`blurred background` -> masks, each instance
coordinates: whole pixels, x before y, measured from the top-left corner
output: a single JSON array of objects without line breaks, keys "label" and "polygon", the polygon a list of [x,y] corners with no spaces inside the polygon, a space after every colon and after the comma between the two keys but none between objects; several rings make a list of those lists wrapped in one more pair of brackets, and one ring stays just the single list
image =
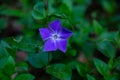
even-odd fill
[{"label": "blurred background", "polygon": [[[120,0],[0,0],[0,80],[120,80]],[[69,40],[67,50],[65,54],[58,50],[54,52],[43,52],[43,48],[44,44],[39,33],[39,28],[48,27],[48,23],[56,19],[60,19],[62,26],[72,31],[73,33],[72,37]]]}]

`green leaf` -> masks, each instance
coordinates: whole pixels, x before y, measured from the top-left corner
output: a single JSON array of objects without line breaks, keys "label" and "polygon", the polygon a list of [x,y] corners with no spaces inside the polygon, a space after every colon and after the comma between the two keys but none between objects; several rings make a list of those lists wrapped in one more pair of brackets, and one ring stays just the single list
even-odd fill
[{"label": "green leaf", "polygon": [[101,35],[104,31],[104,30],[100,24],[95,20],[93,20],[93,25],[95,32],[99,35]]},{"label": "green leaf", "polygon": [[114,12],[116,9],[115,10],[116,5],[114,4],[117,4],[113,1],[102,0],[102,5],[105,11],[109,12],[110,13]]},{"label": "green leaf", "polygon": [[5,66],[3,70],[4,70],[5,73],[10,76],[15,72],[15,64],[14,60],[10,55]]},{"label": "green leaf", "polygon": [[21,75],[17,75],[14,80],[34,80],[35,78],[33,75],[29,74],[19,74]]},{"label": "green leaf", "polygon": [[70,50],[68,50],[68,53],[73,56],[76,56],[77,55],[77,51],[74,49]]},{"label": "green leaf", "polygon": [[38,19],[43,19],[44,18],[43,14],[40,13],[36,11],[33,11],[32,13],[32,17],[35,19],[40,20]]},{"label": "green leaf", "polygon": [[108,69],[111,70],[113,69],[114,63],[113,59],[110,59],[108,63]]},{"label": "green leaf", "polygon": [[119,80],[119,75],[113,74],[108,75],[110,76],[105,76],[105,80]]},{"label": "green leaf", "polygon": [[65,0],[61,1],[65,4],[66,4],[70,11],[72,11],[72,0]]},{"label": "green leaf", "polygon": [[4,9],[0,11],[0,14],[3,15],[10,16],[21,17],[25,17],[27,15],[24,15],[23,11],[22,11],[15,9]]},{"label": "green leaf", "polygon": [[[12,39],[11,37],[11,45],[12,43],[15,48],[16,46],[16,48],[26,52],[33,53],[37,52],[36,51],[36,47],[37,49],[40,44],[41,43],[33,39],[31,39],[28,37],[23,37],[21,41],[19,43],[15,40],[17,39]],[[10,40],[9,39],[9,41],[10,41]]]},{"label": "green leaf", "polygon": [[78,62],[76,66],[77,70],[80,75],[84,77],[88,72],[89,70],[87,69],[89,69],[87,64],[80,63]]},{"label": "green leaf", "polygon": [[89,75],[87,75],[87,79],[90,80],[97,80],[95,78]]},{"label": "green leaf", "polygon": [[27,71],[28,71],[29,67],[28,69],[28,64],[25,62],[18,62],[16,65],[16,69],[18,72]]},{"label": "green leaf", "polygon": [[[93,54],[94,52],[94,45],[92,43],[88,42],[84,43],[83,42],[82,51],[85,55],[85,56],[90,58]],[[88,47],[90,48],[85,48]]]},{"label": "green leaf", "polygon": [[14,41],[16,41],[18,43],[22,41],[23,37],[24,36],[16,36],[15,38],[14,36]]},{"label": "green leaf", "polygon": [[4,67],[7,62],[9,55],[6,49],[6,47],[9,47],[8,44],[3,41],[0,41],[0,68],[4,68]]},{"label": "green leaf", "polygon": [[28,56],[28,61],[33,67],[37,68],[41,68],[47,65],[48,63],[48,57],[52,58],[51,57],[51,56],[52,55],[48,56],[48,53],[40,53],[36,54],[32,54]]},{"label": "green leaf", "polygon": [[115,54],[116,52],[114,47],[110,42],[106,41],[101,41],[97,43],[98,50],[106,56],[110,58],[114,58],[115,56]]},{"label": "green leaf", "polygon": [[116,58],[113,65],[115,65],[113,66],[118,68],[116,69],[120,71],[120,57]]},{"label": "green leaf", "polygon": [[46,71],[48,71],[46,72],[61,80],[71,80],[72,72],[71,70],[67,65],[63,64],[56,64],[48,66]]},{"label": "green leaf", "polygon": [[[7,61],[8,57],[2,57],[4,58],[0,58],[0,70],[2,67],[3,69]],[[1,57],[1,53],[0,55]]]},{"label": "green leaf", "polygon": [[0,72],[0,80],[11,80],[10,77],[5,75],[6,74],[2,74],[5,72]]},{"label": "green leaf", "polygon": [[108,65],[106,63],[99,59],[95,58],[94,61],[94,63],[98,71],[101,75],[106,76],[106,75],[108,72]]},{"label": "green leaf", "polygon": [[45,16],[44,5],[41,3],[37,3],[34,7],[34,9],[32,13],[32,15],[34,19],[43,19]]},{"label": "green leaf", "polygon": [[4,47],[5,48],[11,48],[8,43],[2,40],[0,46]]},{"label": "green leaf", "polygon": [[99,38],[99,40],[107,41],[111,42],[117,40],[118,36],[119,36],[119,32],[105,32],[102,34],[101,35]]}]

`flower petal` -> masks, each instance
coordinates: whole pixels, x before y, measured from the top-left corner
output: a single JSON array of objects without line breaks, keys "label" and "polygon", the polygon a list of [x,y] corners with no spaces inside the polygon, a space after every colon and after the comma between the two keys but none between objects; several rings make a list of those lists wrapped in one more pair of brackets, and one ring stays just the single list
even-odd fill
[{"label": "flower petal", "polygon": [[67,48],[67,40],[66,39],[62,39],[57,41],[57,45],[58,49],[65,53]]},{"label": "flower petal", "polygon": [[57,48],[56,44],[53,40],[49,39],[45,42],[44,49],[44,51],[53,51],[57,50]]},{"label": "flower petal", "polygon": [[51,24],[50,22],[48,26],[49,26],[51,30],[52,28],[52,31],[56,32],[60,32],[62,28],[61,25],[60,20],[58,19],[54,21],[52,21]]},{"label": "flower petal", "polygon": [[63,28],[60,34],[60,37],[64,39],[67,39],[71,37],[72,36],[72,32],[64,28]]},{"label": "flower petal", "polygon": [[39,31],[43,40],[45,40],[49,38],[51,34],[51,31],[47,28],[40,28]]}]

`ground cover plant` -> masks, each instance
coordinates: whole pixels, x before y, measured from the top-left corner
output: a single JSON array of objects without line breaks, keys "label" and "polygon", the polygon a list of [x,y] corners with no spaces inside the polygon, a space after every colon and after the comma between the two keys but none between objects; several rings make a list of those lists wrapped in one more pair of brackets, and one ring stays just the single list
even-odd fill
[{"label": "ground cover plant", "polygon": [[0,0],[0,80],[120,80],[120,0]]}]

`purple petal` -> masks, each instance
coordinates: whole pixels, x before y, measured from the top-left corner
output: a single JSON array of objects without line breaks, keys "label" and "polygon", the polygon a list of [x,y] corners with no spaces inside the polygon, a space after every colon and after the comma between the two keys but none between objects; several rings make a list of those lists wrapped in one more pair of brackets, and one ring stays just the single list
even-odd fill
[{"label": "purple petal", "polygon": [[67,44],[67,40],[66,39],[62,39],[57,41],[57,45],[58,49],[65,53],[66,52]]},{"label": "purple petal", "polygon": [[49,39],[45,42],[44,49],[44,51],[53,51],[57,50],[57,48],[56,44],[53,40]]},{"label": "purple petal", "polygon": [[72,32],[64,28],[63,28],[60,34],[60,37],[64,39],[67,39],[71,37],[72,36]]},{"label": "purple petal", "polygon": [[47,28],[40,28],[39,31],[43,40],[45,40],[49,38],[51,34],[51,31]]},{"label": "purple petal", "polygon": [[56,32],[60,32],[62,28],[61,25],[60,20],[56,19],[58,20],[53,21],[50,23],[49,24],[50,29],[52,29],[52,31]]}]

